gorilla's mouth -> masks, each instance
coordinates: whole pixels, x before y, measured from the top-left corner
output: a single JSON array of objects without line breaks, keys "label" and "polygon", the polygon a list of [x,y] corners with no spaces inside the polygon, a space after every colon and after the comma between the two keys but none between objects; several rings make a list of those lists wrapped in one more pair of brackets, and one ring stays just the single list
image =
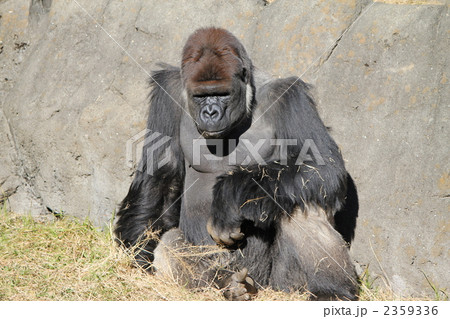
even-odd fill
[{"label": "gorilla's mouth", "polygon": [[216,131],[213,131],[203,130],[198,127],[197,128],[198,132],[205,138],[219,138],[224,137],[229,130],[227,129],[220,130]]},{"label": "gorilla's mouth", "polygon": [[220,129],[222,127],[218,127],[219,129],[215,130],[212,128],[202,128],[201,125],[196,125],[198,131],[204,138],[209,139],[214,139],[212,138],[221,139],[229,138],[234,139],[239,138],[239,136],[243,134],[250,126],[252,121],[252,116],[245,116],[239,120],[229,125],[222,129]]}]

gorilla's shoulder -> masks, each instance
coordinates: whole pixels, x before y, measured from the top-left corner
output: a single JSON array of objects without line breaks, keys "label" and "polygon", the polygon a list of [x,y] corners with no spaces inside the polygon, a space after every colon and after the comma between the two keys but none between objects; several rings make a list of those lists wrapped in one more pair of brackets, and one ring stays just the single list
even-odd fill
[{"label": "gorilla's shoulder", "polygon": [[268,94],[276,94],[280,97],[281,94],[290,93],[301,92],[308,93],[312,87],[312,85],[308,84],[300,79],[301,78],[294,76],[284,78],[271,78],[267,80],[260,86],[260,90],[264,91]]},{"label": "gorilla's shoulder", "polygon": [[[296,109],[307,106],[315,108],[315,104],[311,93],[312,85],[305,82],[298,77],[294,76],[283,78],[267,78],[256,86],[257,101],[261,102],[265,105],[273,105],[275,110],[279,107],[284,109],[288,108],[292,108]],[[296,100],[299,103],[295,103]]]},{"label": "gorilla's shoulder", "polygon": [[154,86],[164,87],[176,84],[178,83],[181,84],[180,68],[171,65],[166,63],[158,63],[157,65],[158,69],[154,71],[153,70],[149,79],[149,85]]}]

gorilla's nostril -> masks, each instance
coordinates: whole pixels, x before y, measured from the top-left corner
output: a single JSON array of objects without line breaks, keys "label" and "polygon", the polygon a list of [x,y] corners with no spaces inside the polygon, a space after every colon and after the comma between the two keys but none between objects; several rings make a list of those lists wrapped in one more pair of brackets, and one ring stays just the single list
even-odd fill
[{"label": "gorilla's nostril", "polygon": [[202,120],[206,120],[204,121],[211,120],[215,121],[221,118],[221,110],[219,105],[213,104],[214,105],[209,105],[205,106],[201,112],[201,116]]},{"label": "gorilla's nostril", "polygon": [[218,116],[219,113],[215,110],[211,110],[213,111],[209,111],[208,114],[211,118],[213,118],[217,116]]}]

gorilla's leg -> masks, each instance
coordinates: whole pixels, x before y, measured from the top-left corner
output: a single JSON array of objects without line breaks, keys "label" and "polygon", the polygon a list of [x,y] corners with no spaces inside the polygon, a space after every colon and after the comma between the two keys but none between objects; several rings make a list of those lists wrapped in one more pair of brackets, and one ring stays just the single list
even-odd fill
[{"label": "gorilla's leg", "polygon": [[215,245],[207,246],[195,246],[185,241],[184,235],[180,229],[174,228],[164,234],[154,252],[155,258],[153,264],[157,275],[176,282],[181,285],[191,288],[197,288],[214,287],[223,291],[225,297],[230,300],[246,300],[250,299],[250,295],[256,293],[253,280],[247,276],[247,269],[243,269],[239,272],[235,272],[230,269],[230,264],[233,258],[230,252]]},{"label": "gorilla's leg", "polygon": [[333,299],[352,300],[356,299],[357,287],[357,279],[353,264],[350,258],[347,246],[341,236],[331,225],[327,219],[325,211],[316,207],[310,207],[303,212],[297,207],[289,216],[285,216],[280,223],[274,246],[273,265],[270,280],[271,286],[276,289],[285,290],[301,290],[310,292],[313,299],[328,300]]}]

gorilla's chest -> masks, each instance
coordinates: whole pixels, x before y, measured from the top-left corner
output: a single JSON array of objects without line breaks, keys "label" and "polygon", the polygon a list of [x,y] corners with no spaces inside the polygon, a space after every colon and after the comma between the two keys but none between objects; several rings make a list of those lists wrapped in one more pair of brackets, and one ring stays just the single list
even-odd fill
[{"label": "gorilla's chest", "polygon": [[215,244],[210,237],[206,230],[206,223],[210,215],[212,200],[212,190],[217,177],[239,166],[246,166],[272,160],[276,153],[274,145],[274,133],[270,125],[261,119],[255,123],[236,140],[203,139],[198,132],[191,118],[186,116],[181,122],[180,143],[184,154],[186,171],[179,226],[183,230],[188,241],[197,245],[210,244]]},{"label": "gorilla's chest", "polygon": [[198,132],[192,119],[186,117],[182,118],[180,137],[181,146],[183,151],[188,170],[190,168],[199,173],[211,173],[217,176],[239,166],[243,167],[255,164],[263,164],[273,158],[276,144],[274,138],[274,132],[270,125],[266,123],[262,119],[251,125],[249,129],[244,132],[237,139],[204,139]]}]

